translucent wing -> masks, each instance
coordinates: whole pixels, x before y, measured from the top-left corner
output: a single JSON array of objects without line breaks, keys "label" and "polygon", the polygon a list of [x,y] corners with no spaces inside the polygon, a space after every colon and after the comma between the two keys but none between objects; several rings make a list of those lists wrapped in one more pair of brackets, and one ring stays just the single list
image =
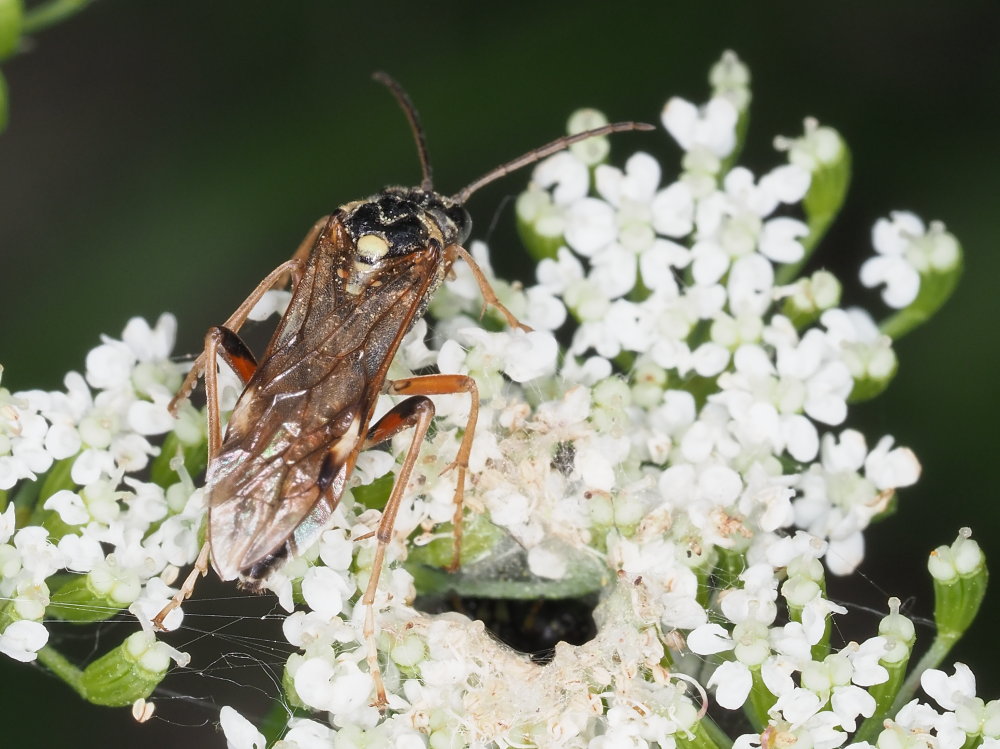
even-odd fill
[{"label": "translucent wing", "polygon": [[210,539],[214,567],[224,581],[242,576],[252,586],[279,560],[311,544],[338,503],[363,443],[379,389],[398,345],[413,320],[422,313],[429,292],[443,277],[443,255],[438,247],[382,260],[376,265],[358,270],[354,248],[335,217],[316,243],[286,313],[256,371],[234,408],[220,454],[209,468]]}]

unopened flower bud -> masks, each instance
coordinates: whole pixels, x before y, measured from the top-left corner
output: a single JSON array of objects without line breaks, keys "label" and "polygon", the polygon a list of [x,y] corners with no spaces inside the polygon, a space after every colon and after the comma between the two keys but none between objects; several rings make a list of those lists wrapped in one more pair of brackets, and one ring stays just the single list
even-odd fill
[{"label": "unopened flower bud", "polygon": [[977,543],[971,539],[971,530],[963,528],[955,542],[949,547],[939,547],[929,556],[928,567],[934,580],[935,594],[935,621],[938,631],[938,637],[956,641],[965,631],[979,610],[985,591],[988,574],[983,554]]},{"label": "unopened flower bud", "polygon": [[127,638],[123,643],[92,663],[82,672],[81,683],[89,701],[101,705],[117,707],[130,705],[140,698],[148,697],[167,673],[170,663],[170,648],[164,643],[158,642],[153,635],[142,632],[136,632]]},{"label": "unopened flower bud", "polygon": [[[610,153],[610,139],[606,136],[597,136],[569,146],[569,151],[586,165],[592,167],[605,161]],[[571,135],[604,126],[608,124],[608,119],[602,112],[591,108],[584,108],[576,111],[571,115],[567,123],[567,133]]]}]

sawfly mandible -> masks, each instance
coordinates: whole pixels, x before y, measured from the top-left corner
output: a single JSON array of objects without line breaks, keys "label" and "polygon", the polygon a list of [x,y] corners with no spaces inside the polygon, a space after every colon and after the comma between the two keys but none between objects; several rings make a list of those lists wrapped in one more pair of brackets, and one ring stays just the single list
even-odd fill
[{"label": "sawfly mandible", "polygon": [[[456,475],[453,570],[459,563],[464,484],[478,413],[478,393],[474,379],[460,374],[429,374],[388,381],[388,368],[406,332],[424,313],[430,299],[458,258],[468,263],[487,305],[493,305],[511,326],[527,329],[500,303],[480,268],[463,247],[471,232],[471,219],[464,206],[472,194],[488,183],[588,138],[621,131],[654,129],[642,123],[619,122],[555,140],[492,170],[449,198],[434,190],[425,138],[415,107],[399,84],[383,72],[373,76],[390,89],[407,116],[417,146],[423,178],[419,187],[390,187],[365,200],[347,203],[315,224],[291,258],[272,270],[224,323],[207,331],[204,347],[170,406],[173,412],[204,375],[208,414],[208,533],[193,569],[176,595],[152,622],[162,630],[165,616],[190,596],[196,579],[212,566],[222,581],[239,580],[243,587],[258,591],[271,571],[315,542],[328,525],[361,451],[385,442],[409,427],[414,433],[377,528],[373,571],[361,602],[367,607],[364,634],[378,707],[387,704],[377,660],[373,606],[385,552],[408,480],[435,412],[430,395],[467,393],[472,404],[453,467]],[[292,298],[259,363],[237,334],[262,295],[291,278]],[[219,404],[217,363],[220,356],[246,385],[233,409],[223,438]],[[372,425],[377,398],[380,393],[408,396]]]}]

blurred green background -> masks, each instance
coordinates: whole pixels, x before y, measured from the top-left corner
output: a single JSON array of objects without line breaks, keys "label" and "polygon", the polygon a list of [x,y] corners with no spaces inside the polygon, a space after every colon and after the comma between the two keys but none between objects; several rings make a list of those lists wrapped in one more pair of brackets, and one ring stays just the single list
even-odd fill
[{"label": "blurred green background", "polygon": [[[917,452],[925,466],[922,482],[901,495],[901,515],[871,530],[863,580],[832,585],[832,595],[854,609],[844,637],[867,638],[878,618],[862,609],[897,594],[916,616],[930,616],[933,604],[923,565],[927,552],[969,524],[994,561],[1000,559],[996,467],[1000,413],[997,394],[1000,255],[997,251],[1000,160],[1000,7],[995,2],[769,3],[587,3],[345,3],[232,1],[147,3],[106,0],[30,41],[28,49],[5,65],[12,121],[0,140],[0,358],[6,388],[60,387],[62,372],[79,367],[101,332],[118,335],[129,316],[173,311],[181,321],[177,352],[195,352],[206,327],[223,319],[266,272],[288,256],[316,217],[391,183],[416,183],[420,171],[405,121],[389,94],[369,77],[382,68],[404,83],[423,114],[438,188],[451,193],[493,166],[561,133],[568,113],[587,104],[615,118],[658,122],[660,108],[670,94],[704,101],[708,67],[729,47],[752,67],[754,100],[745,162],[761,172],[780,160],[770,147],[774,134],[797,135],[806,114],[839,128],[853,150],[855,179],[843,214],[816,257],[850,281],[870,249],[873,220],[899,208],[944,221],[965,245],[967,273],[940,317],[899,343],[900,373],[887,395],[852,412],[851,421],[873,440],[888,432]],[[1,661],[3,745],[91,747],[142,740],[147,746],[223,746],[223,738],[189,724],[217,720],[209,707],[196,720],[172,718],[134,727],[125,713],[82,705],[69,690],[36,669]],[[528,177],[522,173],[480,192],[469,206],[481,237],[496,218],[490,239],[496,266],[507,276],[531,274],[514,236],[511,202]],[[982,616],[954,656],[975,666],[984,698],[1000,696],[993,628],[1000,606],[993,590]],[[677,149],[661,133],[620,135],[613,141],[616,158],[642,148],[675,165]],[[846,299],[878,309],[875,296],[848,282]]]}]

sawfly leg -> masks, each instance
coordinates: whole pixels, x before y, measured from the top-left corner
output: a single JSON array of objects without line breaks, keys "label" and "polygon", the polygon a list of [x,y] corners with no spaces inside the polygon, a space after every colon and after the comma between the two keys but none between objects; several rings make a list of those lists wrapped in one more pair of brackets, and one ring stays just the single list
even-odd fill
[{"label": "sawfly leg", "polygon": [[461,550],[465,481],[479,412],[479,394],[475,380],[469,376],[454,374],[433,374],[395,380],[388,383],[387,393],[403,395],[438,395],[468,393],[471,401],[469,413],[458,452],[454,461],[445,468],[443,472],[453,469],[457,472],[454,500],[453,531],[454,545],[452,560],[447,569],[450,573],[458,570]]},{"label": "sawfly leg", "polygon": [[498,310],[510,327],[520,329],[526,332],[532,332],[532,328],[520,322],[498,298],[484,273],[470,253],[464,248],[459,245],[453,245],[450,249],[454,257],[461,257],[470,269],[480,289],[483,299],[481,314],[485,314],[487,307],[492,306]]},{"label": "sawfly leg", "polygon": [[362,601],[366,609],[364,636],[368,650],[367,659],[376,689],[375,706],[381,708],[386,704],[386,696],[378,664],[375,637],[374,602],[383,565],[385,550],[392,538],[397,513],[422,444],[435,414],[435,408],[428,395],[468,393],[471,399],[470,412],[456,459],[445,470],[455,467],[457,471],[456,486],[454,497],[455,508],[453,520],[454,549],[450,572],[458,568],[460,553],[464,486],[478,414],[479,398],[476,383],[471,377],[451,374],[436,374],[411,377],[387,382],[386,393],[410,396],[395,406],[369,429],[364,446],[365,450],[388,440],[405,429],[413,427],[414,432],[406,457],[398,473],[375,534],[377,542],[371,573]]}]

